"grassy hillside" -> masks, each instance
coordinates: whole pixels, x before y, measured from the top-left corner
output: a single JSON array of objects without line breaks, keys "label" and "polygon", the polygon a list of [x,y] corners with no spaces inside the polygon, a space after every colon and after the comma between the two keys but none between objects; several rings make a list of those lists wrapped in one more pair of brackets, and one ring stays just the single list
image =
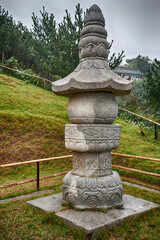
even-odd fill
[{"label": "grassy hillside", "polygon": [[[64,148],[64,125],[69,122],[66,110],[68,99],[63,97],[59,97],[52,93],[32,85],[25,85],[23,81],[0,74],[0,156],[0,163],[7,163],[49,157],[65,155],[71,153]],[[145,137],[141,135],[141,131],[139,127],[126,122],[117,118],[116,123],[122,124],[122,133],[120,147],[114,151],[117,152],[143,156],[160,158],[160,143],[154,140],[154,133],[144,128]],[[31,165],[19,166],[21,167],[2,169],[0,176],[0,185],[35,177],[35,166]],[[159,163],[152,162],[144,160],[130,159],[117,157],[113,157],[113,163],[152,172],[160,173]],[[43,176],[69,169],[71,168],[71,159],[70,159],[53,162],[41,164],[41,176]],[[132,177],[149,183],[158,184],[157,178],[139,174],[119,170],[122,176]]]},{"label": "grassy hillside", "polygon": [[63,141],[64,133],[64,125],[68,120],[66,111],[67,103],[67,98],[59,97],[52,93],[32,85],[26,85],[20,80],[3,75],[0,75],[0,118],[1,144],[1,162],[5,163],[47,157],[64,154],[65,152]]}]

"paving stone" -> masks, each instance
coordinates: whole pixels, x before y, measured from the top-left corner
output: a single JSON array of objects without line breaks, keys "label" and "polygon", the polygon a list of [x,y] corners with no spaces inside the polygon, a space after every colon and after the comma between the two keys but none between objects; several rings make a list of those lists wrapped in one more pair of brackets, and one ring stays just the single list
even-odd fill
[{"label": "paving stone", "polygon": [[62,210],[62,203],[61,205],[62,198],[62,194],[60,193],[61,194],[57,194],[37,199],[27,202],[29,204],[35,207],[39,208],[48,212],[55,212],[55,215],[59,217],[65,221],[68,224],[83,230],[88,234],[92,234],[103,229],[106,229],[114,226],[120,223],[125,219],[139,214],[154,208],[160,207],[157,204],[138,198],[128,195],[124,194],[123,199],[124,203],[123,208],[117,209],[109,209],[107,212],[87,210],[83,211],[70,209]]},{"label": "paving stone", "polygon": [[60,194],[56,194],[49,196],[40,198],[33,200],[27,202],[27,204],[32,205],[34,207],[42,209],[45,211],[50,212],[58,211],[58,210],[62,209],[62,203],[61,205],[62,197],[62,193],[58,193]]}]

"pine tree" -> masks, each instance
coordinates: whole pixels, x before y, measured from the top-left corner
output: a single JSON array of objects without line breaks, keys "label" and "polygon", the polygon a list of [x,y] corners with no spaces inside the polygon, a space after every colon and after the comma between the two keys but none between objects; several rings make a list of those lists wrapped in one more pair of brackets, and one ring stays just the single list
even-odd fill
[{"label": "pine tree", "polygon": [[[79,3],[76,7],[75,12],[74,19],[72,19],[70,13],[66,9],[65,15],[61,23],[57,25],[54,15],[47,12],[44,6],[40,13],[40,17],[36,16],[33,12],[32,18],[33,24],[33,29],[29,30],[19,21],[17,25],[11,16],[9,16],[8,12],[0,7],[0,57],[3,64],[4,60],[13,57],[17,60],[19,65],[25,68],[31,68],[39,74],[49,79],[54,80],[56,75],[64,77],[74,70],[77,66],[79,62],[78,51],[78,43],[80,39],[80,34],[83,27],[83,19],[85,15]],[[124,55],[123,50],[117,57],[113,54],[107,59],[109,64],[112,69],[118,66],[121,62]],[[112,46],[113,40],[109,46],[109,51]]]},{"label": "pine tree", "polygon": [[144,86],[144,92],[143,96],[150,105],[154,111],[155,116],[159,117],[160,119],[160,61],[159,61],[156,59],[155,59],[150,68],[146,74],[144,79],[144,83],[143,88]]},{"label": "pine tree", "polygon": [[6,10],[0,6],[0,53],[2,65],[4,62],[4,58],[7,57],[8,53],[8,52],[11,48],[11,40],[13,25],[13,20],[12,16],[9,16],[8,11],[4,11]]},{"label": "pine tree", "polygon": [[[107,60],[109,64],[109,67],[112,69],[114,69],[120,65],[124,57],[125,57],[124,53],[123,49],[120,54],[119,52],[117,57],[115,53],[114,52],[111,56],[109,55]],[[113,43],[113,39],[111,42],[111,43],[108,44],[108,47],[109,53],[110,55],[110,51]]]},{"label": "pine tree", "polygon": [[51,79],[52,78],[52,74],[57,74],[57,70],[58,64],[56,64],[56,61],[53,61],[53,58],[57,58],[57,31],[55,18],[53,14],[50,14],[50,15],[46,12],[45,7],[43,7],[43,11],[40,11],[41,17],[39,18],[33,13],[32,17],[33,25],[33,33],[35,40],[34,45],[36,62],[36,66],[34,66],[37,72],[42,73],[40,74]]}]

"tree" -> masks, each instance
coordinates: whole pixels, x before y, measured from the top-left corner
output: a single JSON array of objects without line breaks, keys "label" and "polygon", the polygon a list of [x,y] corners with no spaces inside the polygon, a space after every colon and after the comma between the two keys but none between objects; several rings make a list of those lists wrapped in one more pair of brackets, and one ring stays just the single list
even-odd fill
[{"label": "tree", "polygon": [[138,69],[143,73],[145,74],[150,67],[151,65],[151,60],[147,57],[149,56],[145,57],[144,57],[140,55],[139,54],[136,58],[128,59],[126,59],[127,65],[125,66],[130,68],[137,69]]},{"label": "tree", "polygon": [[18,62],[28,68],[32,66],[34,57],[33,44],[33,36],[32,32],[29,31],[27,27],[23,26],[24,25],[20,22],[19,21],[17,25],[11,16],[9,16],[8,11],[6,11],[0,7],[0,49],[1,61],[3,65],[8,59],[9,59],[13,57],[18,60]]},{"label": "tree", "polygon": [[[7,62],[7,59],[12,59],[13,56],[18,62],[19,67],[30,68],[40,75],[49,79],[54,80],[56,75],[64,77],[74,70],[77,66],[79,62],[78,51],[78,43],[80,39],[80,34],[83,27],[83,19],[85,14],[79,4],[76,6],[74,19],[72,19],[70,13],[66,9],[65,15],[61,23],[59,24],[56,23],[54,15],[47,12],[44,6],[40,13],[40,17],[36,16],[34,13],[32,14],[33,28],[31,31],[20,22],[16,24],[12,17],[13,16],[9,16],[8,12],[0,7],[0,56],[2,60],[2,63]],[[109,62],[109,66],[113,69],[118,66],[121,62],[124,55],[124,50],[116,56],[114,52],[107,60]],[[112,47],[113,41],[109,45],[109,52]]]},{"label": "tree", "polygon": [[59,48],[60,60],[59,62],[61,70],[60,69],[61,74],[59,74],[63,77],[67,75],[74,70],[77,66],[79,62],[78,51],[78,43],[80,39],[80,34],[83,27],[83,16],[82,18],[83,11],[80,7],[79,3],[76,7],[75,16],[74,21],[72,21],[71,16],[68,12],[68,10],[66,10],[66,14],[63,19],[61,23],[60,22],[58,30]]},{"label": "tree", "polygon": [[[35,44],[36,54],[39,57],[38,62],[39,69],[38,72],[41,72],[43,76],[49,77],[51,79],[51,74],[58,75],[64,77],[74,70],[77,66],[79,62],[78,51],[78,43],[80,39],[80,34],[83,27],[83,19],[85,14],[79,4],[76,7],[74,19],[73,21],[70,14],[67,9],[65,12],[66,14],[63,19],[61,23],[56,26],[56,22],[55,22],[53,14],[49,15],[43,6],[43,11],[40,11],[42,17],[38,18],[33,12],[32,18],[33,22],[33,33],[36,40]],[[107,60],[109,62],[109,66],[113,69],[117,67],[121,63],[124,56],[124,51],[122,51],[117,57],[115,53],[110,56]],[[109,45],[109,52],[112,47],[113,41]]]},{"label": "tree", "polygon": [[44,6],[42,11],[40,11],[41,17],[39,18],[33,13],[32,17],[33,25],[33,34],[35,39],[34,44],[35,53],[36,63],[34,67],[36,71],[42,75],[51,79],[52,79],[52,74],[57,74],[58,62],[59,61],[53,61],[52,55],[56,58],[57,54],[57,43],[58,45],[57,38],[57,30],[55,18],[53,14],[49,15],[46,11]]},{"label": "tree", "polygon": [[155,115],[159,117],[160,117],[160,61],[159,61],[156,59],[155,59],[150,68],[146,74],[144,80],[144,84],[143,86],[145,91],[143,96],[146,100],[151,106],[154,111]]},{"label": "tree", "polygon": [[33,33],[31,31],[30,32],[26,26],[25,26],[20,22],[18,22],[17,27],[17,31],[18,39],[16,43],[15,44],[16,48],[16,52],[11,56],[16,56],[17,59],[19,63],[26,68],[31,68],[34,63],[35,66],[35,56],[34,41],[35,41],[33,37]]},{"label": "tree", "polygon": [[[121,53],[120,54],[119,52],[117,57],[115,53],[113,53],[110,57],[109,55],[107,60],[111,69],[114,69],[120,65],[124,57],[125,57],[124,53],[123,49]],[[110,50],[112,46],[113,42],[113,39],[110,44],[109,42],[108,48],[109,52],[110,55]]]},{"label": "tree", "polygon": [[13,25],[13,20],[12,16],[9,16],[8,11],[5,11],[0,5],[0,52],[2,64],[4,63],[4,59],[11,47],[11,40]]}]

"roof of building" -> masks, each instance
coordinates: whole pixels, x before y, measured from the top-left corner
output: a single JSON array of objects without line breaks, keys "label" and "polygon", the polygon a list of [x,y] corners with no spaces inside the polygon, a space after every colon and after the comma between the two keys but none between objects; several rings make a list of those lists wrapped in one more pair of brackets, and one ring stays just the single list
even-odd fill
[{"label": "roof of building", "polygon": [[139,75],[143,75],[143,74],[140,70],[136,69],[133,69],[125,67],[118,67],[112,71],[121,73],[130,74],[134,74]]}]

